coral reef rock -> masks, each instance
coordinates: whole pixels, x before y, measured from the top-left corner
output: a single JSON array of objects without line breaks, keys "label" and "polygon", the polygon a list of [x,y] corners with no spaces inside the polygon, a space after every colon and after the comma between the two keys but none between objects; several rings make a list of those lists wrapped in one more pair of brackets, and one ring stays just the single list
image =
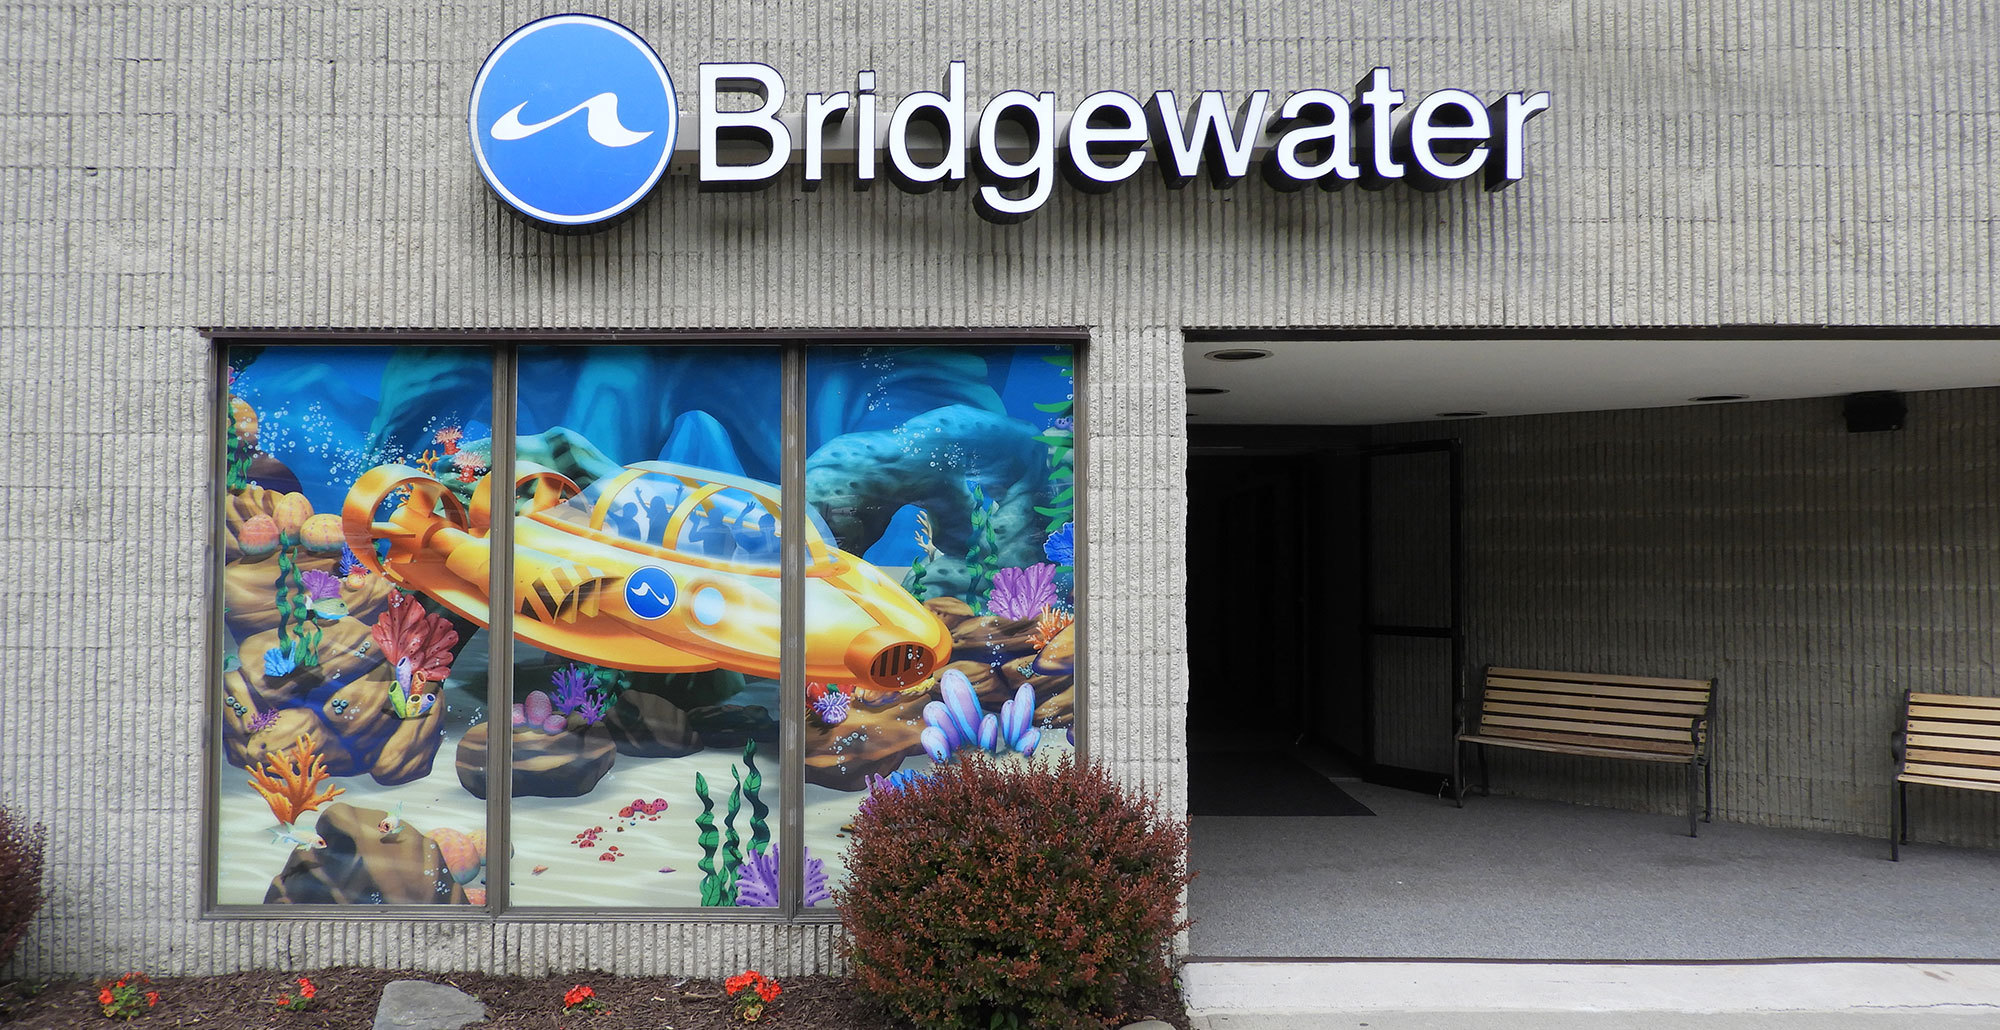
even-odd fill
[{"label": "coral reef rock", "polygon": [[960,404],[946,406],[915,416],[897,428],[845,434],[829,440],[806,459],[806,499],[822,513],[843,550],[862,554],[879,540],[896,512],[907,503],[925,507],[934,521],[934,543],[941,553],[926,565],[926,593],[963,595],[970,580],[964,560],[971,548],[973,498],[965,483],[964,453],[978,454],[981,487],[988,501],[999,505],[989,521],[998,543],[998,567],[1024,567],[1045,560],[1043,545],[1047,518],[1033,509],[1049,502],[1048,446],[1033,439],[1040,430],[1008,415]]},{"label": "coral reef rock", "polygon": [[1075,636],[1073,624],[1058,632],[1039,652],[1032,665],[1036,673],[1051,675],[1070,675],[1074,670]]},{"label": "coral reef rock", "polygon": [[637,691],[627,691],[613,707],[603,723],[619,754],[642,757],[680,757],[703,749],[702,737],[691,728],[686,712],[661,697]]},{"label": "coral reef rock", "polygon": [[[602,725],[550,734],[525,726],[513,728],[512,744],[513,796],[576,797],[588,794],[611,768],[618,751]],[[490,724],[483,722],[469,728],[457,745],[455,768],[462,787],[481,800],[487,797],[487,764]]]},{"label": "coral reef rock", "polygon": [[999,616],[987,615],[966,619],[951,628],[954,660],[976,660],[996,663],[1030,654],[1035,651],[1032,635],[1036,627],[1036,618],[1006,619]]},{"label": "coral reef rock", "polygon": [[778,738],[778,723],[762,705],[709,705],[688,710],[687,716],[689,723],[700,734],[705,747],[740,748],[746,740],[755,740],[760,743],[775,743]]},{"label": "coral reef rock", "polygon": [[324,849],[294,850],[264,896],[267,903],[322,904],[466,904],[466,895],[450,871],[437,844],[408,825],[385,838],[377,827],[387,812],[335,802],[321,810],[315,829],[328,843]]},{"label": "coral reef rock", "polygon": [[[244,644],[254,661],[224,675],[224,691],[246,707],[247,715],[225,712],[223,744],[229,762],[243,768],[261,761],[264,751],[286,747],[304,733],[319,741],[330,772],[337,777],[367,773],[386,786],[421,778],[430,772],[442,740],[443,704],[414,719],[399,719],[389,710],[389,693],[396,681],[376,651],[357,656],[353,650],[367,635],[367,627],[350,618],[323,628],[322,664],[269,680],[262,675],[260,648],[275,645],[276,630],[252,638]],[[247,732],[251,719],[274,709],[278,714],[254,735]]]},{"label": "coral reef rock", "polygon": [[923,602],[924,606],[944,624],[948,629],[952,629],[966,620],[974,617],[975,613],[971,607],[960,598],[947,596],[928,599]]},{"label": "coral reef rock", "polygon": [[909,757],[923,753],[920,735],[924,725],[921,716],[925,704],[932,700],[934,692],[915,692],[902,695],[893,705],[881,709],[854,705],[845,721],[833,728],[808,724],[806,734],[805,781],[845,792],[866,789],[865,776],[893,773]]}]

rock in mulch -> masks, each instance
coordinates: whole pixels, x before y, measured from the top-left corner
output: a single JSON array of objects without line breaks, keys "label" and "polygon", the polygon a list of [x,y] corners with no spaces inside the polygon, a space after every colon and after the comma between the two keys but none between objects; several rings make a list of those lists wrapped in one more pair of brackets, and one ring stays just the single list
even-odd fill
[{"label": "rock in mulch", "polygon": [[486,1008],[476,999],[449,986],[418,980],[392,981],[384,988],[373,1025],[373,1030],[457,1030],[470,1024],[482,1022],[487,1018]]}]

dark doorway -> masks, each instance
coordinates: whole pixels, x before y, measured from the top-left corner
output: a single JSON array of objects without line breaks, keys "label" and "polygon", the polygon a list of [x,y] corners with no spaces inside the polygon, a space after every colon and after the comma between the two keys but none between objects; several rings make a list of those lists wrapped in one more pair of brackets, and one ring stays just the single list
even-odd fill
[{"label": "dark doorway", "polygon": [[1456,462],[1448,444],[1385,448],[1368,445],[1366,430],[1337,427],[1238,426],[1191,429],[1188,611],[1190,666],[1188,741],[1198,778],[1203,754],[1248,753],[1292,756],[1330,775],[1348,775],[1430,791],[1449,762],[1450,714],[1457,688]]}]

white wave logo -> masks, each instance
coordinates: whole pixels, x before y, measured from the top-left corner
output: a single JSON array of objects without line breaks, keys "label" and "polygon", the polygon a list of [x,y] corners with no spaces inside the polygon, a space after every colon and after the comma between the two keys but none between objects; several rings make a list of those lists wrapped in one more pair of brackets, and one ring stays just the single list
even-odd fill
[{"label": "white wave logo", "polygon": [[581,111],[585,112],[587,133],[592,140],[605,147],[620,148],[636,144],[653,135],[652,131],[636,132],[625,127],[620,123],[617,112],[618,98],[614,92],[604,92],[592,97],[554,117],[530,124],[523,124],[519,113],[528,105],[526,101],[503,114],[490,128],[489,135],[497,141],[512,141],[524,139],[562,122]]}]

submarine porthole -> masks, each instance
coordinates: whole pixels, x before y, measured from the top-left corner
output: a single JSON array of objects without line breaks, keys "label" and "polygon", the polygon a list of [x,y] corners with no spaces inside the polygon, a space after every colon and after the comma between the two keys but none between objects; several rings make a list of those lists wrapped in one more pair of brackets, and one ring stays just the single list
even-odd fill
[{"label": "submarine porthole", "polygon": [[721,622],[726,612],[726,601],[721,591],[712,586],[705,586],[696,590],[691,600],[691,612],[695,620],[706,626],[714,626]]}]

